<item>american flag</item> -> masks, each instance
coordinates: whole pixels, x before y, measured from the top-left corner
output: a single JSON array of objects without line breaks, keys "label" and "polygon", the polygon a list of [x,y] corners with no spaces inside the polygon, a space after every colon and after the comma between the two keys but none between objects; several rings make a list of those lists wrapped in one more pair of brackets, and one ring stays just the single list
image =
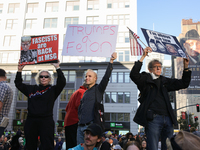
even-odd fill
[{"label": "american flag", "polygon": [[143,50],[142,46],[138,43],[137,39],[140,37],[136,35],[133,31],[129,29],[129,35],[130,43],[130,47],[131,55],[134,56],[141,56],[143,54]]}]

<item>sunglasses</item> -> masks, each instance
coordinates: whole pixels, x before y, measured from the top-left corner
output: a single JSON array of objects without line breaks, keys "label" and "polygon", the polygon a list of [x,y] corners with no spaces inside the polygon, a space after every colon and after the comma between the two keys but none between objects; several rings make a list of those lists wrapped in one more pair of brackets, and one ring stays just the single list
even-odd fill
[{"label": "sunglasses", "polygon": [[39,78],[44,78],[42,77],[46,78],[50,78],[49,77],[47,74],[46,76],[40,75]]}]

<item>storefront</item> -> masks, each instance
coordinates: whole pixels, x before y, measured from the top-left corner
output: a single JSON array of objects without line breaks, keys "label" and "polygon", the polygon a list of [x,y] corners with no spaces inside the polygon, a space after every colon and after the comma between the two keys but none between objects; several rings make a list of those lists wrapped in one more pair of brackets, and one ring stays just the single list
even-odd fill
[{"label": "storefront", "polygon": [[130,122],[105,122],[105,130],[107,131],[111,131],[116,134],[118,135],[121,134],[121,135],[125,134],[130,131]]}]

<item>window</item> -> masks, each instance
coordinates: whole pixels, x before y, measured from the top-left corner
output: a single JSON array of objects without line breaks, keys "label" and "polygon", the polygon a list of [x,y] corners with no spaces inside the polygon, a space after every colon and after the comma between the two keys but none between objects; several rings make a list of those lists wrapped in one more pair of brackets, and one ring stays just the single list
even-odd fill
[{"label": "window", "polygon": [[95,16],[91,17],[87,17],[87,24],[98,24],[99,20],[99,17],[98,16],[94,17]]},{"label": "window", "polygon": [[119,52],[119,56],[118,57],[119,61],[123,61],[123,52]]},{"label": "window", "polygon": [[67,82],[75,82],[76,78],[76,72],[74,71],[63,71],[65,77]]},{"label": "window", "polygon": [[130,92],[124,92],[125,99],[125,103],[130,103]]},{"label": "window", "polygon": [[11,77],[12,74],[9,72],[7,72],[6,75],[6,80],[9,84],[10,83]]},{"label": "window", "polygon": [[130,51],[125,51],[125,61],[130,61],[129,54],[130,56],[129,52]]},{"label": "window", "polygon": [[27,118],[27,113],[28,113],[27,109],[16,109],[15,114],[15,119],[22,119],[23,120]]},{"label": "window", "polygon": [[87,10],[99,10],[99,0],[88,0],[88,3]]},{"label": "window", "polygon": [[7,35],[9,36],[4,36],[4,46],[13,46],[15,44],[16,36],[12,35]]},{"label": "window", "polygon": [[26,23],[25,29],[36,29],[37,20],[35,19],[28,19],[27,18]]},{"label": "window", "polygon": [[78,24],[79,20],[79,18],[77,17],[66,17],[65,20],[65,29],[68,25],[69,24]]},{"label": "window", "polygon": [[78,11],[79,9],[80,2],[78,1],[67,1],[66,4],[66,11]]},{"label": "window", "polygon": [[44,19],[44,28],[57,28],[57,18],[47,18],[49,19]]},{"label": "window", "polygon": [[3,4],[0,4],[0,15],[3,11]]},{"label": "window", "polygon": [[117,92],[111,92],[111,103],[117,103]]},{"label": "window", "polygon": [[129,77],[129,73],[127,72],[113,72],[110,78],[110,83],[129,83],[130,82]]},{"label": "window", "polygon": [[23,71],[22,74],[22,78],[24,82],[30,82],[31,80],[31,71]]},{"label": "window", "polygon": [[76,90],[72,89],[63,89],[62,93],[61,91],[60,101],[69,101],[71,96],[74,92]]},{"label": "window", "polygon": [[114,24],[125,25],[129,25],[129,19],[130,21],[129,16],[130,15],[108,15],[107,18],[107,24]]},{"label": "window", "polygon": [[124,121],[125,121],[129,122],[130,120],[130,114],[128,113],[124,113]]},{"label": "window", "polygon": [[129,43],[129,36],[128,32],[118,32],[118,43]]},{"label": "window", "polygon": [[111,121],[117,121],[116,113],[111,113]]},{"label": "window", "polygon": [[105,121],[113,121],[126,122],[130,122],[130,114],[128,113],[105,113]]},{"label": "window", "polygon": [[38,3],[28,3],[27,6],[27,13],[33,13],[38,12]]},{"label": "window", "polygon": [[117,116],[117,121],[124,121],[124,120],[123,117],[124,119],[124,114],[122,113],[118,113]]},{"label": "window", "polygon": [[64,120],[66,112],[65,109],[59,109],[59,116],[58,120]]},{"label": "window", "polygon": [[47,2],[46,5],[46,12],[58,12],[59,6],[59,2]]},{"label": "window", "polygon": [[19,8],[20,4],[18,3],[11,3],[10,5],[9,3],[8,12],[9,13],[18,13],[20,9]]},{"label": "window", "polygon": [[130,1],[129,3],[130,0],[107,0],[107,8],[129,8],[129,7],[130,3],[129,5]]},{"label": "window", "polygon": [[18,20],[16,19],[7,19],[6,25],[6,29],[17,29]]},{"label": "window", "polygon": [[104,99],[105,103],[130,103],[130,92],[106,92],[104,95]]},{"label": "window", "polygon": [[106,92],[105,95],[105,103],[110,103],[110,92]]},{"label": "window", "polygon": [[27,101],[28,99],[22,92],[18,91],[17,100],[20,101]]}]

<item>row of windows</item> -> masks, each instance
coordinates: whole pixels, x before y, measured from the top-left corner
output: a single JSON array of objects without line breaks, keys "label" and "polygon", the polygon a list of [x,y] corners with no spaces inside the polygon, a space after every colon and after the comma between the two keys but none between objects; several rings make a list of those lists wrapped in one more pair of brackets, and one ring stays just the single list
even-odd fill
[{"label": "row of windows", "polygon": [[105,95],[105,98],[104,99],[105,103],[130,103],[130,92],[107,92],[103,95]]},{"label": "row of windows", "polygon": [[105,113],[105,121],[115,121],[126,122],[130,122],[130,113]]},{"label": "row of windows", "polygon": [[[107,16],[107,24],[113,24],[124,25],[128,25],[130,20],[129,15],[112,15]],[[57,28],[57,24],[58,20],[57,18],[45,18],[44,20],[44,24],[43,28]],[[7,19],[5,29],[10,30],[12,29],[15,30],[18,28],[18,19]],[[37,19],[26,19],[25,22],[25,29],[36,29],[37,27]],[[70,24],[79,24],[79,17],[66,17],[64,22],[64,26],[65,28]],[[98,24],[99,22],[99,17],[97,16],[86,17],[86,23],[89,24]],[[0,21],[1,23],[1,19]]]},{"label": "row of windows", "polygon": [[[14,35],[5,35],[4,37],[3,46],[14,46],[16,43],[16,36]],[[122,33],[118,32],[117,41],[117,43],[129,43],[129,37],[128,32]],[[119,54],[119,61],[123,61],[123,57],[122,55],[124,54]],[[125,57],[126,61],[128,59],[127,57],[130,57],[128,56],[129,54],[128,50],[125,55],[126,59]],[[64,42],[64,37],[63,40]],[[65,38],[65,35],[64,36]]]},{"label": "row of windows", "polygon": [[130,83],[130,79],[129,74],[131,73],[127,72],[112,72],[110,79],[110,81],[108,82],[113,83]]},{"label": "row of windows", "polygon": [[[107,0],[107,8],[114,8],[112,9],[121,8],[129,8],[129,0]],[[72,1],[67,1],[66,4],[65,11],[78,11],[80,6],[80,2],[79,0],[76,0]],[[59,10],[59,2],[46,2],[45,8],[45,12],[58,12]],[[99,0],[87,0],[87,10],[99,10]],[[27,6],[27,13],[35,13],[39,11],[39,3],[28,3]],[[8,13],[18,13],[20,10],[20,3],[10,3],[8,7]],[[0,13],[4,12],[3,11],[3,4],[0,4]]]}]

